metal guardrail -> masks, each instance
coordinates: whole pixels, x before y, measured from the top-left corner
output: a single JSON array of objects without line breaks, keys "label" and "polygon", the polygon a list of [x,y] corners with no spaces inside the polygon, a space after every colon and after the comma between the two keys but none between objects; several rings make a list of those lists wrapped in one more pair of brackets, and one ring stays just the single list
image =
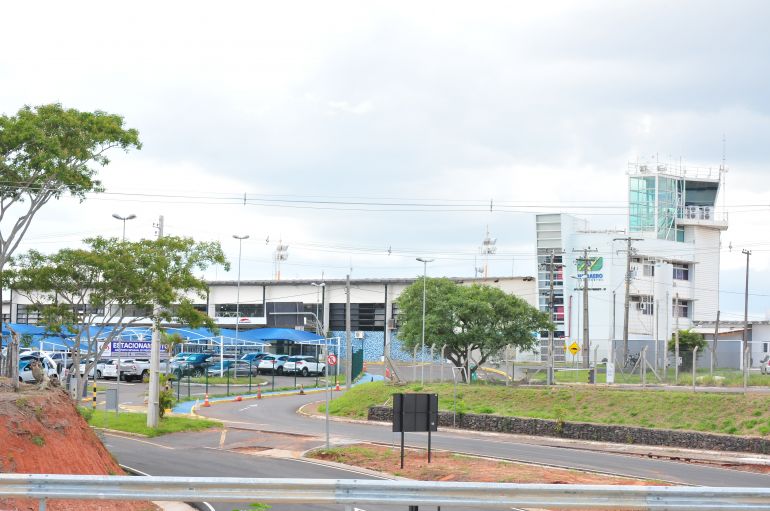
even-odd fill
[{"label": "metal guardrail", "polygon": [[468,507],[494,509],[509,509],[513,507],[559,509],[635,509],[770,510],[770,488],[735,488],[656,486],[612,486],[480,483],[371,480],[215,478],[10,474],[1,474],[0,479],[0,497],[41,499],[41,509],[45,509],[45,500],[50,498],[63,499],[140,500],[200,502],[204,501],[281,503],[359,506],[366,505]]}]

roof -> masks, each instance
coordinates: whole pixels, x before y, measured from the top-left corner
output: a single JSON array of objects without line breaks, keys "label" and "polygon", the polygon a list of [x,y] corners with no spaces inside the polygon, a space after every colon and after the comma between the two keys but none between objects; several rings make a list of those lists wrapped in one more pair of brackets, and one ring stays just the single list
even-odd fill
[{"label": "roof", "polygon": [[[276,286],[292,286],[317,284],[320,282],[326,285],[346,285],[346,279],[327,279],[321,280],[317,279],[313,280],[304,279],[288,280],[245,280],[241,279],[239,285]],[[379,278],[351,279],[351,285],[372,284],[374,285],[399,284],[409,285],[417,281],[421,277],[413,277],[409,278]],[[468,282],[497,282],[503,280],[514,280],[531,281],[535,278],[531,276],[506,276],[479,278],[475,278],[470,277],[445,277],[450,280],[461,283]],[[235,280],[224,280],[220,281],[207,281],[208,286],[237,286],[239,281]]]}]

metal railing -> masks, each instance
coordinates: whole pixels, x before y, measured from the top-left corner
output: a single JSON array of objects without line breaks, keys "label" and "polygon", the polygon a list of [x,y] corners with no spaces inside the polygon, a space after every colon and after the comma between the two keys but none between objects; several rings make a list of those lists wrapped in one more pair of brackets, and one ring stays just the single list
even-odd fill
[{"label": "metal railing", "polygon": [[527,508],[570,509],[582,508],[601,509],[629,509],[770,510],[770,488],[732,488],[657,486],[615,486],[403,481],[377,480],[205,478],[195,477],[157,477],[14,474],[0,474],[0,497],[39,499],[43,510],[47,499],[145,500],[199,502],[207,501],[311,504],[355,506],[378,505],[413,508],[421,505],[496,509]]}]

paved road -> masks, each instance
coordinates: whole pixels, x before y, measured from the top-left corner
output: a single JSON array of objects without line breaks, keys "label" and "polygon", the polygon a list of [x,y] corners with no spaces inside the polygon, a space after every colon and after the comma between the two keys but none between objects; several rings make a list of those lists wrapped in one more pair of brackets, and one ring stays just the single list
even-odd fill
[{"label": "paved road", "polygon": [[[444,431],[433,434],[433,444],[435,448],[503,458],[520,461],[542,463],[579,469],[598,471],[628,476],[670,481],[677,483],[710,486],[770,487],[770,476],[758,474],[691,464],[582,450],[573,448],[545,446],[518,442],[514,435]],[[222,403],[200,411],[201,415],[224,420],[232,427],[310,435],[319,438],[317,445],[322,445],[325,432],[325,421],[298,415],[295,411],[303,404],[323,399],[322,393],[303,396],[292,396],[234,403]],[[360,440],[398,444],[399,438],[389,427],[373,424],[359,424],[332,421],[330,425],[333,443]],[[426,446],[426,435],[407,434],[407,445],[422,448]]]},{"label": "paved road", "polygon": [[[369,479],[373,477],[352,469],[348,470],[332,467],[308,460],[286,459],[252,455],[230,450],[240,446],[265,443],[264,435],[249,431],[228,431],[226,442],[220,448],[221,432],[208,432],[176,434],[148,440],[124,437],[108,434],[104,436],[105,445],[122,464],[151,475],[214,477],[294,478],[319,479]],[[270,511],[288,511],[300,509],[307,511],[341,511],[342,505],[320,505],[274,504]],[[248,508],[249,502],[237,503],[211,503],[217,511],[229,511]],[[403,511],[404,507],[368,506],[358,511]],[[421,510],[434,511],[435,507],[421,506]],[[466,508],[452,508],[456,511],[473,511]]]}]

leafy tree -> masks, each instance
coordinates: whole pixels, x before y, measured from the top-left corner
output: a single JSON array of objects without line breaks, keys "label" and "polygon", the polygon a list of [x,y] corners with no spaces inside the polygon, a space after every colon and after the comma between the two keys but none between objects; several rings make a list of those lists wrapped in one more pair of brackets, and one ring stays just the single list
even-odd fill
[{"label": "leafy tree", "polygon": [[[59,104],[49,104],[33,108],[26,105],[13,116],[0,115],[0,273],[19,245],[37,212],[52,199],[58,199],[67,193],[82,200],[87,193],[104,191],[101,184],[96,178],[97,169],[108,164],[107,152],[116,147],[127,151],[131,148],[141,149],[137,130],[124,128],[123,117],[99,111],[87,112],[64,108]],[[0,303],[5,284],[0,280]]]},{"label": "leafy tree", "polygon": [[[107,152],[116,147],[127,151],[131,148],[141,148],[137,130],[125,129],[123,117],[99,111],[87,112],[64,108],[59,104],[49,104],[33,108],[25,105],[15,116],[0,116],[0,227],[0,271],[18,246],[37,212],[52,199],[58,199],[67,193],[82,200],[88,192],[103,192],[101,182],[96,179],[97,168],[108,164]],[[19,213],[11,219],[8,214]]]},{"label": "leafy tree", "polygon": [[469,369],[468,353],[478,350],[480,358],[474,362],[480,367],[490,357],[509,345],[525,350],[534,348],[536,344],[535,332],[548,329],[550,325],[547,314],[539,311],[520,298],[508,294],[497,288],[475,284],[470,286],[465,286],[444,278],[425,280],[421,278],[407,288],[397,300],[399,311],[399,337],[404,343],[406,349],[411,350],[422,344],[423,298],[423,283],[426,287],[425,340],[426,347],[434,344],[438,347],[446,345],[445,355],[457,366]]},{"label": "leafy tree", "polygon": [[[684,354],[691,354],[697,346],[699,352],[702,352],[707,345],[707,342],[702,334],[693,331],[689,330],[679,330],[679,355],[683,358],[682,363],[683,370],[692,369],[692,355],[686,356]],[[676,338],[673,336],[668,342],[668,350],[672,353],[676,353]]]},{"label": "leafy tree", "polygon": [[[74,365],[80,364],[81,350],[94,360],[98,359],[112,340],[118,339],[125,330],[139,321],[148,319],[159,327],[162,321],[175,320],[194,327],[203,325],[216,330],[215,322],[206,314],[194,309],[190,295],[205,296],[208,284],[194,273],[205,269],[213,263],[229,267],[219,243],[197,243],[189,238],[170,237],[132,242],[97,237],[85,240],[86,249],[64,249],[52,255],[45,255],[33,250],[11,260],[11,268],[2,275],[13,289],[29,300],[41,312],[41,322],[51,332],[73,337],[74,347]],[[154,311],[146,317],[128,317],[126,313],[128,305]],[[79,393],[84,385],[75,365]],[[89,374],[94,361],[85,368],[85,374]]]}]

